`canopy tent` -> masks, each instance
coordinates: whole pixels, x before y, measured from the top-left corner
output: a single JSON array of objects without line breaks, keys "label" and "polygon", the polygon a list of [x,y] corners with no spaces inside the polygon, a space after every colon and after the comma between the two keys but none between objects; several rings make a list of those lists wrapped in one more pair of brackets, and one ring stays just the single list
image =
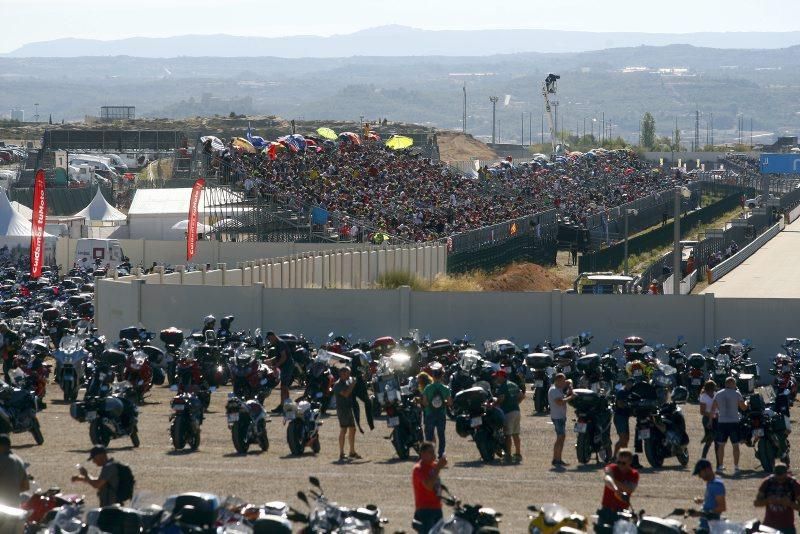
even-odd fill
[{"label": "canopy tent", "polygon": [[88,223],[114,223],[119,224],[123,221],[127,221],[127,216],[109,204],[99,189],[92,200],[83,210],[75,214],[76,217],[84,217]]},{"label": "canopy tent", "polygon": [[10,204],[12,206],[13,210],[20,214],[23,218],[29,221],[32,220],[33,215],[33,211],[28,207],[16,201],[11,201]]},{"label": "canopy tent", "polygon": [[[30,238],[32,233],[31,224],[30,220],[27,220],[12,207],[6,195],[5,191],[0,191],[0,238],[5,237],[13,237]],[[45,233],[44,237],[55,237],[50,234]]]},{"label": "canopy tent", "polygon": [[[170,228],[176,230],[187,231],[189,227],[189,222],[187,218],[183,220],[179,221]],[[196,222],[197,232],[200,233],[206,233],[211,232],[213,228],[198,221]]]}]

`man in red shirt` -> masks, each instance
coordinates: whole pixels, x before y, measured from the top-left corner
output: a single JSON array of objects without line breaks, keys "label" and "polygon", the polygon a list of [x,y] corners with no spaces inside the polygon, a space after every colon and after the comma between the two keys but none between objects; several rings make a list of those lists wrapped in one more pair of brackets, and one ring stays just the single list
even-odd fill
[{"label": "man in red shirt", "polygon": [[605,484],[601,507],[598,516],[601,524],[613,525],[619,512],[630,509],[630,497],[637,487],[639,480],[639,472],[632,467],[633,455],[629,449],[621,449],[618,453],[616,463],[606,466],[604,479]]},{"label": "man in red shirt", "polygon": [[754,503],[755,507],[766,507],[765,517],[762,524],[785,533],[796,533],[794,522],[794,510],[800,510],[800,484],[789,474],[787,465],[780,463],[775,465],[772,475],[765,479],[761,485]]},{"label": "man in red shirt", "polygon": [[414,526],[415,530],[420,533],[428,533],[435,524],[443,518],[441,499],[439,498],[440,488],[439,472],[447,465],[447,459],[443,457],[437,461],[433,442],[426,441],[421,445],[419,462],[414,466],[412,474],[412,483],[415,503]]}]

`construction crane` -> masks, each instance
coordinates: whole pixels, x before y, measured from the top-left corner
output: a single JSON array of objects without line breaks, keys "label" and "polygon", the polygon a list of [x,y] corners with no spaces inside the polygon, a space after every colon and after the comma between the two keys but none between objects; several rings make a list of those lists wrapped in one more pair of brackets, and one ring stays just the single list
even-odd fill
[{"label": "construction crane", "polygon": [[549,73],[542,86],[542,93],[545,104],[545,109],[548,120],[551,137],[552,149],[553,156],[557,153],[557,149],[561,148],[557,145],[557,135],[555,127],[549,95],[556,95],[557,91],[557,82],[560,78],[560,76],[552,73]]}]

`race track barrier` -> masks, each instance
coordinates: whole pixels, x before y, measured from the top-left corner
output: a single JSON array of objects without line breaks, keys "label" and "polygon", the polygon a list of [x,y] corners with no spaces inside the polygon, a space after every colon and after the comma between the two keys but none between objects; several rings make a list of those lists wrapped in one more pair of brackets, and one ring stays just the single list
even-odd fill
[{"label": "race track barrier", "polygon": [[711,269],[707,270],[708,283],[710,284],[718,280],[742,263],[781,231],[785,226],[784,218],[781,220],[729,258]]}]

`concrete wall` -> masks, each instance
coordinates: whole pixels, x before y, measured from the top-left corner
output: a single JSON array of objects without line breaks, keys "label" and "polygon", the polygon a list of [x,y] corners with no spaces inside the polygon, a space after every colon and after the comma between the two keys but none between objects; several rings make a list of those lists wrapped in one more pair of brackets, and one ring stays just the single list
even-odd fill
[{"label": "concrete wall", "polygon": [[395,290],[347,290],[269,289],[260,286],[197,286],[102,280],[97,283],[97,323],[102,333],[114,339],[121,328],[140,321],[153,332],[173,325],[185,329],[198,328],[204,315],[236,315],[236,329],[262,328],[303,333],[319,343],[331,331],[366,339],[385,335],[400,336],[415,328],[433,338],[467,336],[480,344],[486,339],[511,338],[519,344],[534,344],[545,339],[556,341],[583,331],[591,331],[595,338],[591,348],[598,351],[629,335],[640,335],[651,343],[673,343],[679,335],[684,335],[690,351],[696,351],[722,337],[751,338],[755,349],[753,356],[765,368],[785,338],[800,334],[796,318],[800,312],[800,299],[715,299],[713,294],[680,296],[602,295],[578,295],[555,292],[495,293],[413,292],[406,288]]}]

